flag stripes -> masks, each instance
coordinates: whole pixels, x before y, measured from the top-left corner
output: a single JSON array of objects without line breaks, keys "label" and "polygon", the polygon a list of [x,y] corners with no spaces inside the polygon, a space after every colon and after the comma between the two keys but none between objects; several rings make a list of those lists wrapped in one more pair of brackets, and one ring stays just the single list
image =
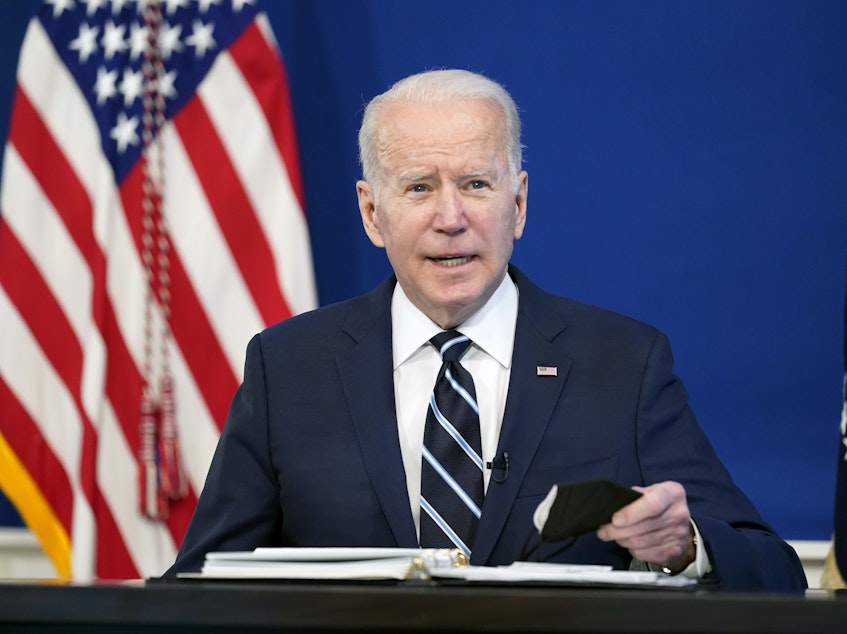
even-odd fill
[{"label": "flag stripes", "polygon": [[[274,53],[277,48],[269,22],[264,14],[260,14],[229,49],[231,58],[238,70],[230,70],[224,82],[246,83],[249,90],[240,85],[239,90],[229,92],[230,96],[239,96],[246,102],[251,102],[261,109],[264,116],[251,112],[251,116],[243,119],[261,126],[267,125],[271,135],[257,135],[254,140],[264,143],[273,138],[282,160],[282,166],[289,177],[281,182],[290,187],[302,207],[304,201],[293,114],[289,106],[290,100],[286,71],[280,57]],[[301,216],[291,215],[285,219],[296,225],[306,228]],[[261,81],[265,77],[281,77],[283,81]],[[214,72],[224,72],[227,63],[221,63]],[[225,133],[236,128],[227,126],[221,128]],[[221,97],[219,93],[210,103],[217,103]],[[200,87],[201,94],[207,91],[209,85]],[[297,243],[297,251],[302,252],[302,243]],[[298,286],[303,284],[303,278],[298,277]],[[274,160],[272,153],[266,153],[270,160]],[[298,298],[303,296],[298,293],[291,297]]]},{"label": "flag stripes", "polygon": [[[299,164],[294,143],[295,137],[285,82],[260,82],[262,77],[284,76],[283,65],[254,23],[232,47],[229,55],[221,56],[198,91],[207,112],[217,131],[247,196],[273,254],[289,254],[285,261],[274,255],[276,275],[291,314],[303,313],[314,304],[314,290],[308,276],[301,275],[301,266],[311,262],[307,222],[303,214],[281,214],[277,208],[298,209],[303,198]],[[244,114],[235,120],[227,114],[234,111]]]},{"label": "flag stripes", "polygon": [[[163,522],[142,518],[138,498],[139,410],[149,333],[161,333],[165,318],[159,305],[153,306],[151,324],[144,323],[148,288],[143,261],[142,186],[144,178],[139,127],[118,142],[112,126],[123,116],[130,122],[138,104],[123,83],[140,63],[126,50],[113,59],[99,51],[100,37],[85,56],[79,42],[83,23],[140,24],[136,7],[46,5],[29,25],[19,61],[18,83],[0,185],[0,485],[40,540],[60,576],[130,578],[158,575],[172,563],[192,512],[233,395],[241,379],[244,349],[250,337],[268,324],[315,307],[316,298],[293,123],[282,62],[265,16],[248,0],[235,3],[162,7],[163,29],[176,22],[183,24],[183,47],[164,57],[166,71],[175,73],[177,90],[162,133],[164,209],[170,236],[170,370],[174,379],[176,421],[183,469],[189,483],[187,498],[172,501]],[[227,48],[192,49],[186,38],[197,21],[214,25],[214,41]],[[94,94],[98,66],[120,77],[111,93]],[[157,370],[163,361],[156,343],[152,366]],[[112,68],[122,54],[123,73]]]},{"label": "flag stripes", "polygon": [[[255,216],[248,211],[252,207],[242,187],[227,186],[229,182],[236,183],[240,182],[235,171],[209,117],[198,99],[192,99],[175,119],[176,128],[180,138],[185,141],[186,162],[192,165],[199,180],[199,185],[206,194],[214,221],[207,224],[209,228],[220,228],[219,236],[227,243],[234,260],[232,264],[237,270],[232,273],[245,281],[247,288],[243,289],[256,305],[263,320],[269,321],[276,315],[291,316],[274,273],[274,262],[269,246],[262,238],[263,234]],[[221,248],[209,249],[208,254],[211,260],[215,253],[227,252],[222,244]],[[230,213],[231,209],[246,210],[238,214]],[[233,279],[232,286],[239,285]],[[250,304],[246,296],[245,306]]]}]

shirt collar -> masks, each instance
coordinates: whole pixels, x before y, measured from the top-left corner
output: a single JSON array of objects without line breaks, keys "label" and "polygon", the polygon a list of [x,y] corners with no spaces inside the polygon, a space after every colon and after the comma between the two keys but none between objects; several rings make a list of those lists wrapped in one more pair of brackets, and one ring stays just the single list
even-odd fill
[{"label": "shirt collar", "polygon": [[[518,290],[508,273],[498,288],[485,305],[457,328],[472,340],[474,344],[496,360],[505,368],[509,368],[511,363],[518,304]],[[398,282],[394,289],[391,306],[393,363],[395,369],[403,363],[442,329],[416,308],[405,294]]]}]

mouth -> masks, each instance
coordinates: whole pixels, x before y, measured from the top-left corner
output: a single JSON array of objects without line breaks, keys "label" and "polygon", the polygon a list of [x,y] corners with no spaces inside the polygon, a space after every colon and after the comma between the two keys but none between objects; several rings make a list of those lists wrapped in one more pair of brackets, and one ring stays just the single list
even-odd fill
[{"label": "mouth", "polygon": [[469,262],[473,259],[473,256],[450,256],[448,257],[438,257],[430,258],[432,261],[442,266],[449,267],[447,268],[460,266]]}]

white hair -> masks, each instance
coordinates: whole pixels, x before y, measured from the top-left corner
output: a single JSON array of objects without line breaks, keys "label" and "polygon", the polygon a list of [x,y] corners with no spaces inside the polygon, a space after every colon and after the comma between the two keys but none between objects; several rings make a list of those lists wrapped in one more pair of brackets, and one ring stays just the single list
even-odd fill
[{"label": "white hair", "polygon": [[373,98],[366,106],[358,138],[363,179],[378,187],[380,170],[377,148],[378,123],[382,110],[386,105],[403,101],[437,104],[469,100],[487,100],[502,112],[505,126],[504,137],[511,178],[516,188],[518,174],[522,166],[521,124],[516,105],[509,93],[498,83],[482,75],[464,70],[448,69],[428,71],[409,76],[397,82],[387,91]]}]

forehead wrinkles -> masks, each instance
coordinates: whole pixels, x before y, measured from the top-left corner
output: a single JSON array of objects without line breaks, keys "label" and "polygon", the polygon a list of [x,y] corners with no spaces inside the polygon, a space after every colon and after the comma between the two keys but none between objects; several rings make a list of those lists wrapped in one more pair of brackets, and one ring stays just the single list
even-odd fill
[{"label": "forehead wrinkles", "polygon": [[483,125],[481,119],[465,116],[456,116],[444,124],[436,120],[431,127],[417,122],[410,130],[408,125],[393,121],[379,129],[377,144],[377,154],[381,170],[419,171],[423,169],[429,171],[435,168],[434,162],[448,160],[455,157],[459,164],[451,166],[457,168],[463,166],[470,170],[479,172],[491,168],[494,163],[506,160],[505,151],[497,128],[492,125]]}]

